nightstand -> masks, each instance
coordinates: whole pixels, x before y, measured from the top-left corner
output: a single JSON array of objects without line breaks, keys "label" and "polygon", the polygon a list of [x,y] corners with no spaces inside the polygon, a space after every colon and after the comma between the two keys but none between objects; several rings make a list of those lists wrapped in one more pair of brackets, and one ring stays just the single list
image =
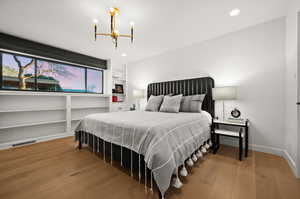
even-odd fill
[{"label": "nightstand", "polygon": [[[213,121],[212,130],[213,150],[214,155],[218,150],[220,146],[220,136],[224,136],[231,137],[239,139],[239,160],[242,160],[243,148],[243,141],[245,141],[245,157],[249,156],[248,155],[248,135],[249,121],[248,119],[242,122],[237,121],[233,121],[221,120],[214,119]],[[239,130],[229,130],[221,129],[220,126],[221,125],[236,127],[240,127]]]}]

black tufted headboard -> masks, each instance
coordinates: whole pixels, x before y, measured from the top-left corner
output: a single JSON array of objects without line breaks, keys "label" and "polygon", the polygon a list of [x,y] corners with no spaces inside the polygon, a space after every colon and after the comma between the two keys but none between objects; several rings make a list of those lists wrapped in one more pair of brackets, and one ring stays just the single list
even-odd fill
[{"label": "black tufted headboard", "polygon": [[214,80],[210,77],[202,77],[204,78],[199,78],[189,79],[170,81],[154,83],[149,84],[147,88],[147,98],[148,100],[151,95],[163,95],[172,94],[176,95],[179,94],[183,94],[184,96],[198,94],[206,94],[206,96],[202,105],[202,109],[208,112],[214,117],[214,102],[212,98],[212,89],[214,86]]}]

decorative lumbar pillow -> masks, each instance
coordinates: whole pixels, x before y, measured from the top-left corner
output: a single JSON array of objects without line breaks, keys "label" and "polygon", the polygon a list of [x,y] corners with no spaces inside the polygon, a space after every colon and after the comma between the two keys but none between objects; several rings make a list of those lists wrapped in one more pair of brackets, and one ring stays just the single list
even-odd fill
[{"label": "decorative lumbar pillow", "polygon": [[183,96],[181,101],[180,108],[180,112],[201,112],[202,108],[202,103],[205,97],[205,94],[200,94],[202,95],[197,95]]},{"label": "decorative lumbar pillow", "polygon": [[155,96],[151,95],[147,103],[145,110],[148,111],[158,112],[162,103],[164,97],[163,95]]},{"label": "decorative lumbar pillow", "polygon": [[167,96],[169,95],[164,96],[163,102],[160,108],[160,112],[165,112],[178,113],[180,108],[180,103],[182,98],[182,94],[174,96]]}]

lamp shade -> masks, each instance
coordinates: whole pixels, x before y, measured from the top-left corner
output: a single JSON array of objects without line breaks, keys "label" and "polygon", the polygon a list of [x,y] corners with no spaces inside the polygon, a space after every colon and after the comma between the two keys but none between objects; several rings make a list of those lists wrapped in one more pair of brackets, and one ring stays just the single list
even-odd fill
[{"label": "lamp shade", "polygon": [[133,97],[137,99],[144,98],[145,97],[144,92],[144,90],[140,89],[136,89],[134,90],[133,91]]},{"label": "lamp shade", "polygon": [[227,87],[221,87],[213,88],[213,99],[216,100],[233,100],[237,99],[237,87],[233,86],[229,86]]}]

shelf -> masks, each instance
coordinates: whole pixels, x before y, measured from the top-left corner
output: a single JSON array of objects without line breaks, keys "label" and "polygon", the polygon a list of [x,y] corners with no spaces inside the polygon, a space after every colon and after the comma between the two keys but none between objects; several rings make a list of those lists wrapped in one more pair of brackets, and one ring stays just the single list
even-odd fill
[{"label": "shelf", "polygon": [[126,96],[126,94],[122,93],[112,93],[112,95],[119,95]]},{"label": "shelf", "polygon": [[11,95],[34,96],[70,96],[87,97],[101,97],[106,98],[111,96],[110,94],[106,94],[88,93],[73,93],[55,92],[47,92],[29,91],[18,91],[0,90],[0,95]]},{"label": "shelf", "polygon": [[109,107],[107,106],[89,106],[85,107],[73,107],[70,109],[109,109]]},{"label": "shelf", "polygon": [[53,111],[66,110],[66,108],[40,108],[38,109],[14,109],[0,110],[0,113],[5,113],[20,112],[31,112],[46,111]]},{"label": "shelf", "polygon": [[67,121],[65,120],[58,120],[54,121],[40,122],[30,123],[24,124],[20,124],[8,126],[0,127],[0,130],[3,129],[17,128],[31,126],[35,126],[49,124],[62,123]]},{"label": "shelf", "polygon": [[126,80],[124,79],[113,78],[113,81],[117,81],[126,82]]},{"label": "shelf", "polygon": [[94,113],[107,112],[109,111],[111,104],[111,94],[68,93],[54,93],[44,92],[22,91],[8,91],[0,90],[0,121],[0,131],[1,139],[0,148],[6,148],[11,147],[11,143],[17,143],[21,142],[29,137],[35,139],[39,137],[45,137],[49,136],[49,139],[53,139],[57,137],[51,135],[64,132],[71,132],[84,117],[86,115]]},{"label": "shelf", "polygon": [[240,126],[246,126],[246,120],[244,121],[234,121],[224,120],[220,120],[214,119],[214,122],[219,124],[223,124],[227,125],[225,124]]},{"label": "shelf", "polygon": [[[215,134],[226,135],[226,136],[239,137],[239,132],[235,131],[226,130],[222,129],[215,129]],[[242,137],[244,137],[244,135],[242,132]]]},{"label": "shelf", "polygon": [[74,118],[70,120],[74,121],[79,121],[83,119],[84,118]]}]

